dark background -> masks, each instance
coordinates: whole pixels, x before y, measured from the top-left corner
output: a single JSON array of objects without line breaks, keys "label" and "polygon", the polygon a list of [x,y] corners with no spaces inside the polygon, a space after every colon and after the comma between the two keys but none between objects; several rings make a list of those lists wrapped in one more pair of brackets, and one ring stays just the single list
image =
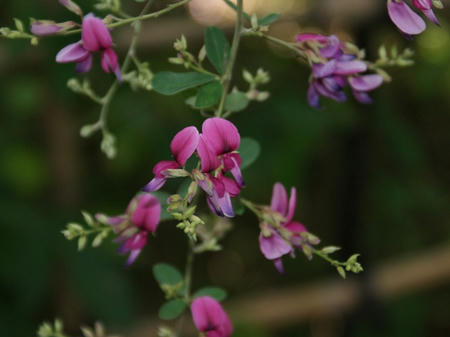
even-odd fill
[{"label": "dark background", "polygon": [[[246,198],[261,203],[269,203],[273,181],[279,181],[299,189],[299,204],[295,218],[321,237],[324,244],[334,244],[345,248],[337,255],[342,259],[355,252],[360,252],[365,273],[351,278],[362,299],[347,309],[332,306],[326,314],[292,317],[271,321],[246,321],[245,316],[234,317],[236,328],[235,336],[370,336],[422,336],[445,337],[450,335],[450,293],[448,259],[427,259],[433,270],[448,270],[443,276],[388,296],[379,296],[372,288],[377,267],[402,256],[415,260],[417,255],[427,256],[438,247],[448,253],[450,228],[449,196],[450,44],[447,10],[438,11],[443,28],[429,27],[425,33],[411,41],[405,40],[390,22],[382,6],[352,8],[352,1],[342,1],[342,7],[329,9],[327,2],[303,8],[301,12],[287,12],[272,32],[288,40],[296,32],[314,26],[352,39],[374,59],[379,45],[410,47],[416,51],[416,66],[391,71],[394,81],[373,92],[374,105],[360,106],[352,98],[345,104],[323,101],[324,108],[318,111],[306,106],[306,93],[309,70],[276,48],[253,38],[243,39],[235,76],[244,67],[254,72],[260,66],[271,72],[272,82],[266,86],[272,97],[264,104],[255,103],[231,120],[239,127],[241,134],[259,140],[263,151],[256,163],[244,172],[248,187],[242,193]],[[124,84],[113,101],[110,116],[111,129],[118,138],[118,157],[109,161],[99,151],[99,135],[87,140],[78,137],[80,126],[97,120],[99,107],[86,98],[73,93],[64,85],[73,74],[73,65],[57,65],[53,59],[60,48],[74,41],[74,36],[41,39],[39,47],[31,47],[26,40],[0,40],[0,223],[0,337],[32,336],[41,321],[59,317],[66,322],[68,332],[77,335],[79,325],[101,320],[112,330],[128,336],[151,336],[152,332],[144,332],[163,300],[163,296],[152,277],[151,268],[154,263],[164,261],[184,268],[185,237],[172,222],[163,223],[138,260],[130,269],[124,269],[124,258],[115,254],[116,246],[108,241],[100,248],[77,253],[75,243],[66,241],[60,233],[68,221],[82,221],[79,209],[117,214],[121,213],[134,193],[152,177],[151,169],[158,160],[169,158],[169,142],[174,133],[186,125],[200,126],[203,118],[183,103],[188,94],[168,98],[152,92],[133,92]],[[258,224],[249,212],[234,221],[234,230],[224,241],[225,251],[215,254],[205,254],[196,261],[194,287],[214,284],[227,288],[235,308],[248,293],[260,299],[283,290],[339,278],[332,267],[317,259],[310,263],[302,256],[286,261],[287,276],[280,276],[258,249]],[[149,61],[153,71],[178,70],[166,60],[174,54],[170,44],[183,32],[188,32],[191,50],[197,52],[201,46],[202,28],[181,10],[145,26],[138,56]],[[12,26],[12,17],[64,20],[74,18],[54,1],[3,0],[0,9],[0,26]],[[97,91],[103,93],[114,79],[100,71],[97,63],[94,70],[88,75]],[[117,35],[119,55],[123,59],[129,36],[126,28]],[[139,7],[124,0],[126,9],[137,14]],[[387,282],[395,281],[403,270],[386,275]],[[276,312],[278,307],[263,308],[255,306],[254,311]],[[412,270],[412,276],[424,274],[426,270]],[[89,1],[80,1],[87,12]],[[235,83],[246,86],[238,76]],[[165,6],[161,0],[154,8]]]}]

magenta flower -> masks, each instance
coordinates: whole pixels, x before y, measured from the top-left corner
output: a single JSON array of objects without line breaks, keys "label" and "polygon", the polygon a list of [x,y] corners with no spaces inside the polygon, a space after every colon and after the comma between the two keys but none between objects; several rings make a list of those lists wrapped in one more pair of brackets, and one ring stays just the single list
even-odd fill
[{"label": "magenta flower", "polygon": [[141,194],[132,199],[127,208],[125,214],[113,217],[109,217],[102,214],[97,214],[96,217],[100,222],[108,224],[112,226],[114,231],[118,236],[115,241],[122,243],[118,250],[119,254],[130,254],[126,264],[128,267],[136,260],[144,246],[147,244],[147,239],[148,233],[154,234],[158,227],[160,221],[161,211],[161,205],[158,199],[154,196],[150,194]]},{"label": "magenta flower", "polygon": [[[201,161],[201,165],[203,174],[197,174],[196,177],[200,187],[207,193],[207,201],[210,208],[217,215],[222,216],[233,217],[234,213],[231,202],[231,197],[237,196],[245,185],[240,168],[241,164],[241,158],[237,151],[240,145],[240,136],[238,131],[234,124],[224,119],[215,117],[207,119],[203,124],[198,146],[197,151]],[[230,172],[234,180],[223,175],[227,172]]]},{"label": "magenta flower", "polygon": [[[282,258],[284,255],[289,254],[295,258],[294,248],[302,249],[302,245],[306,244],[301,235],[303,233],[307,232],[306,227],[302,224],[293,220],[295,212],[297,200],[297,196],[296,189],[293,187],[289,198],[286,190],[281,183],[276,183],[273,189],[270,210],[275,213],[277,218],[280,218],[279,227],[274,227],[265,223],[261,223],[261,233],[259,239],[260,250],[267,259],[272,261],[279,272],[284,273]],[[314,241],[314,244],[319,243]]]},{"label": "magenta flower", "polygon": [[[328,36],[307,33],[298,35],[295,39],[300,43],[300,47],[310,59],[312,64],[312,74],[309,88],[307,92],[307,98],[311,107],[320,108],[320,96],[332,99],[338,102],[343,102],[348,99],[343,89],[348,86],[352,87],[354,96],[360,103],[366,104],[372,102],[367,92],[373,90],[383,83],[382,76],[374,74],[366,75],[365,73],[368,69],[367,64],[363,61],[357,58],[353,51],[348,48],[346,43],[340,41],[335,35]],[[364,87],[360,85],[356,90],[352,85],[353,82],[364,81],[362,80],[353,80],[359,78],[363,79],[369,76],[371,84]]]},{"label": "magenta flower", "polygon": [[222,307],[219,302],[212,298],[207,296],[199,297],[194,300],[191,305],[191,311],[194,323],[197,329],[201,332],[205,333],[205,337],[227,337],[231,336],[233,329],[232,324],[227,314]]},{"label": "magenta flower", "polygon": [[175,159],[174,161],[162,161],[156,164],[153,169],[154,178],[144,187],[144,191],[150,192],[159,190],[165,183],[169,176],[167,170],[172,169],[177,169],[184,166],[189,158],[191,157],[196,150],[199,142],[199,132],[195,127],[191,126],[185,128],[176,134],[171,142],[170,147],[172,153]]},{"label": "magenta flower", "polygon": [[54,22],[56,21],[46,20],[35,20],[31,25],[30,29],[33,34],[37,36],[47,36],[52,35],[66,31],[76,26],[77,25],[74,21],[70,21],[59,23]]},{"label": "magenta flower", "polygon": [[119,81],[121,80],[121,74],[117,56],[113,49],[113,44],[111,36],[108,29],[101,19],[97,18],[92,14],[88,14],[83,18],[82,27],[82,40],[78,42],[69,45],[64,48],[57,54],[56,59],[57,63],[77,63],[76,71],[82,73],[90,71],[92,64],[93,52],[101,52],[101,65],[103,70],[107,73],[115,72],[114,73]]}]

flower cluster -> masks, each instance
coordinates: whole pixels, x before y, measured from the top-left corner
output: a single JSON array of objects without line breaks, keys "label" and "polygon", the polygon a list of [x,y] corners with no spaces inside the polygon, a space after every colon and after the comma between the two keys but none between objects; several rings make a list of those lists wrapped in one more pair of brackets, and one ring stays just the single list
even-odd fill
[{"label": "flower cluster", "polygon": [[150,194],[140,194],[132,199],[127,208],[125,214],[111,217],[101,214],[97,214],[96,217],[99,222],[112,226],[114,231],[118,235],[116,242],[122,243],[118,250],[119,254],[130,254],[126,265],[129,266],[135,261],[144,247],[147,243],[147,237],[149,233],[155,234],[159,224],[161,215],[161,205],[158,199],[154,196]]},{"label": "flower cluster", "polygon": [[[92,68],[93,54],[96,52],[101,52],[101,67],[107,73],[113,72],[119,81],[121,80],[121,74],[117,55],[113,49],[113,43],[111,35],[105,24],[101,19],[96,17],[91,13],[83,16],[81,28],[81,41],[70,44],[62,49],[56,56],[56,62],[61,63],[76,63],[75,72],[82,73],[88,72]],[[30,29],[35,36],[47,36],[63,32],[76,26],[76,22],[70,21],[59,23],[48,20],[38,20],[33,22]],[[61,4],[76,14],[82,16],[82,12],[78,5],[69,0],[60,0]]]},{"label": "flower cluster", "polygon": [[303,51],[311,64],[312,72],[310,80],[310,84],[307,95],[309,104],[313,107],[320,108],[319,100],[321,95],[339,102],[346,101],[347,97],[343,89],[349,85],[351,88],[354,96],[360,103],[367,104],[372,102],[368,92],[380,86],[383,82],[382,76],[375,74],[366,74],[368,68],[367,63],[360,59],[357,48],[350,44],[345,42],[341,42],[335,35],[327,36],[316,34],[309,34],[307,33],[298,35],[296,39],[299,44],[299,48]]},{"label": "flower cluster", "polygon": [[[224,119],[216,117],[205,120],[202,126],[202,134],[193,126],[187,127],[177,133],[171,142],[170,148],[175,160],[171,161],[161,161],[154,166],[153,170],[154,178],[144,187],[144,191],[150,192],[158,190],[163,186],[168,178],[190,175],[207,194],[207,202],[211,210],[219,216],[233,217],[234,213],[231,201],[231,197],[237,196],[245,185],[241,172],[241,158],[238,152],[240,144],[240,135],[234,124]],[[201,169],[196,168],[190,173],[181,169],[195,152],[200,159]],[[226,176],[226,172],[230,172],[233,178]]]},{"label": "flower cluster", "polygon": [[307,231],[306,227],[302,224],[293,220],[297,201],[297,196],[296,189],[293,187],[289,198],[286,190],[281,183],[274,184],[270,208],[266,208],[260,224],[261,232],[259,238],[259,242],[260,250],[267,259],[272,261],[280,273],[284,273],[282,257],[288,254],[295,258],[295,249],[305,252],[309,258],[312,257],[307,247],[319,243],[318,239]]},{"label": "flower cluster", "polygon": [[[426,22],[414,11],[411,8],[404,0],[387,0],[387,7],[388,13],[392,21],[402,33],[406,34],[407,36],[421,34],[426,28]],[[412,4],[414,8],[422,12],[430,21],[439,26],[439,22],[434,13],[433,6],[440,9],[443,8],[441,1],[437,0],[413,0]]]},{"label": "flower cluster", "polygon": [[233,329],[232,324],[227,314],[223,309],[219,302],[208,296],[202,296],[204,297],[199,297],[194,300],[191,305],[191,312],[196,329],[205,334],[204,337],[227,337],[231,336]]}]

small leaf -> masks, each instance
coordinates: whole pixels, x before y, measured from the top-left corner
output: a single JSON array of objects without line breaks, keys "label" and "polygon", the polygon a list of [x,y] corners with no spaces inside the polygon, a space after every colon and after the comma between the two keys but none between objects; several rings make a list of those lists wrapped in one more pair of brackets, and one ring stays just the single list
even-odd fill
[{"label": "small leaf", "polygon": [[272,13],[262,18],[258,19],[258,25],[261,26],[268,26],[278,20],[280,16],[280,14],[276,13]]},{"label": "small leaf", "polygon": [[222,95],[223,89],[222,85],[219,81],[215,81],[201,87],[198,92],[196,97],[195,106],[196,108],[201,109],[210,107],[218,103]]},{"label": "small leaf", "polygon": [[346,273],[343,267],[339,266],[338,265],[337,270],[340,276],[344,279],[346,278]]},{"label": "small leaf", "polygon": [[220,301],[224,300],[227,296],[227,294],[225,290],[217,287],[206,287],[199,290],[194,294],[194,298],[198,297],[207,296],[211,297],[219,301]]},{"label": "small leaf", "polygon": [[230,47],[229,43],[220,28],[216,27],[208,27],[205,31],[205,43],[206,53],[209,60],[219,73],[222,74],[224,73],[226,67],[226,63],[228,62],[230,54]]},{"label": "small leaf", "polygon": [[86,245],[87,241],[87,237],[85,236],[81,236],[78,240],[78,250],[80,251],[84,249]]},{"label": "small leaf", "polygon": [[187,72],[183,73],[167,72],[161,72],[156,74],[155,74],[152,81],[152,85],[155,91],[161,94],[166,95],[173,95],[182,91],[202,85],[210,82],[214,80],[214,76],[197,72]]},{"label": "small leaf", "polygon": [[231,112],[236,112],[244,110],[248,105],[249,104],[249,100],[245,94],[241,92],[237,91],[235,91],[230,93],[227,97],[225,101],[225,110]]},{"label": "small leaf", "polygon": [[239,150],[240,155],[242,159],[241,168],[242,169],[244,169],[250,166],[258,157],[261,151],[261,149],[259,143],[255,140],[251,138],[242,138],[241,140],[241,144]]},{"label": "small leaf", "polygon": [[186,305],[184,301],[180,299],[174,299],[163,304],[159,310],[158,314],[161,319],[166,320],[171,320],[176,318],[182,314],[186,307]]},{"label": "small leaf", "polygon": [[155,278],[160,286],[165,285],[176,285],[183,281],[183,278],[180,272],[175,268],[168,264],[162,263],[158,264],[156,264],[153,268],[153,274]]}]

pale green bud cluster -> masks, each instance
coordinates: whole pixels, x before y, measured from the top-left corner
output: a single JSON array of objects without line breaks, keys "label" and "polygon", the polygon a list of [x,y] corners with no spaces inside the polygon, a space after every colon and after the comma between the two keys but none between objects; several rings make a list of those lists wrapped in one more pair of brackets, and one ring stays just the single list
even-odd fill
[{"label": "pale green bud cluster", "polygon": [[29,39],[32,46],[37,46],[39,41],[37,37],[33,35],[26,32],[22,21],[16,18],[14,18],[15,28],[17,29],[12,29],[8,27],[0,27],[0,36],[2,36],[9,39]]},{"label": "pale green bud cluster", "polygon": [[61,320],[57,319],[56,318],[53,324],[52,324],[48,322],[44,322],[38,329],[37,333],[38,337],[66,337],[66,336],[63,331],[63,324]]},{"label": "pale green bud cluster", "polygon": [[270,93],[267,91],[260,91],[258,88],[262,85],[267,84],[270,80],[270,74],[261,68],[259,68],[254,76],[249,71],[244,69],[242,75],[245,81],[249,84],[249,88],[246,93],[247,99],[262,102],[266,100],[270,97]]},{"label": "pale green bud cluster", "polygon": [[150,91],[153,89],[152,84],[153,74],[149,67],[149,64],[146,62],[136,64],[137,70],[135,70],[123,75],[122,80],[129,83],[133,91],[142,90]]},{"label": "pale green bud cluster", "polygon": [[114,12],[115,13],[119,13],[121,10],[121,0],[98,0],[98,2],[94,7],[99,10],[110,11]]},{"label": "pale green bud cluster", "polygon": [[69,223],[66,228],[62,233],[67,240],[71,240],[78,239],[78,249],[79,251],[83,250],[86,246],[88,241],[88,236],[95,235],[95,236],[91,244],[93,248],[100,246],[105,238],[111,233],[112,227],[107,225],[102,224],[94,219],[89,213],[83,211],[82,214],[85,221],[88,226],[87,229],[81,225],[77,223]]}]

